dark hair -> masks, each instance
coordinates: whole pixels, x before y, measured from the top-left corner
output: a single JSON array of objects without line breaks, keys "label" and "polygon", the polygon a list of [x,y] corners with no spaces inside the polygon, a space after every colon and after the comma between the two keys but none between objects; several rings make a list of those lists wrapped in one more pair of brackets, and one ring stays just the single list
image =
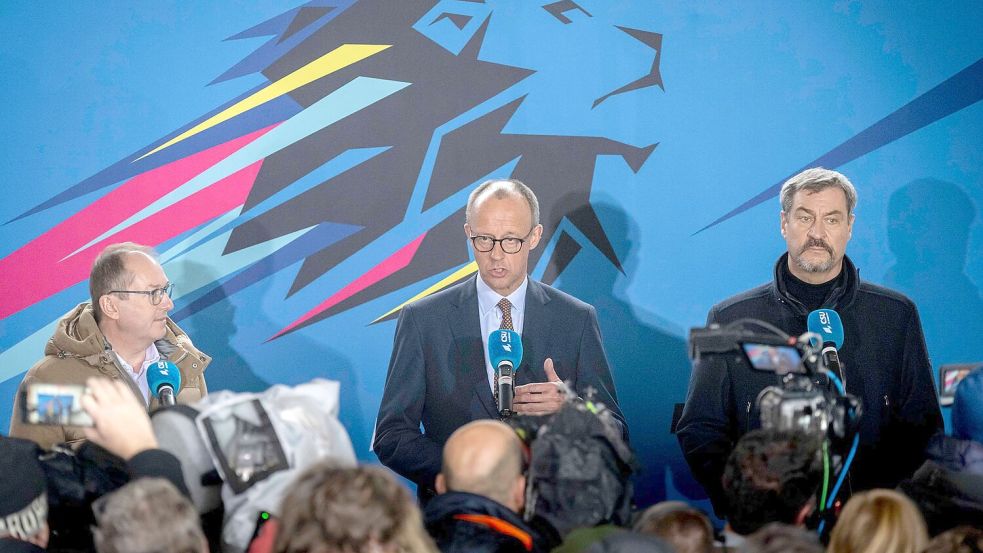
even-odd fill
[{"label": "dark hair", "polygon": [[822,470],[821,441],[817,437],[798,432],[770,430],[755,430],[745,435],[738,441],[725,466],[722,482],[728,505],[728,520],[735,532],[745,535],[750,534],[770,522],[792,523],[800,511],[814,495],[821,481]]},{"label": "dark hair", "polygon": [[935,536],[929,543],[923,553],[983,553],[983,529],[963,525],[953,528]]}]

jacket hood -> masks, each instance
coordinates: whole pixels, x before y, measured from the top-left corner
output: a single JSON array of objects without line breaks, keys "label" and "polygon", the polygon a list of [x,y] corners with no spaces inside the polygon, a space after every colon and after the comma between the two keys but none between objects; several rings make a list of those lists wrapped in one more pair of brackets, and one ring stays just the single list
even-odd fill
[{"label": "jacket hood", "polygon": [[60,319],[52,336],[48,341],[45,348],[45,355],[61,357],[73,357],[85,360],[94,365],[99,365],[98,358],[107,348],[107,343],[95,320],[93,311],[89,302],[84,302],[75,307]]},{"label": "jacket hood", "polygon": [[424,516],[427,523],[434,522],[450,516],[462,513],[490,515],[524,527],[524,523],[518,514],[499,503],[486,497],[464,492],[450,492],[434,497],[426,506]]}]

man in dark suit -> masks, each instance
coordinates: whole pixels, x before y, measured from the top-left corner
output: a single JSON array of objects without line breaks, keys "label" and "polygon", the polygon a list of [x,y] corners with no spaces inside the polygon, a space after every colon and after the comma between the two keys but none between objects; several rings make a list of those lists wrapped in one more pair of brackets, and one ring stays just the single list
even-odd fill
[{"label": "man in dark suit", "polygon": [[493,392],[495,372],[487,353],[487,335],[501,328],[513,329],[521,335],[524,354],[515,376],[514,412],[525,414],[549,414],[558,411],[565,398],[560,382],[565,382],[581,398],[592,388],[594,400],[606,404],[621,424],[627,439],[627,426],[617,404],[616,393],[604,351],[594,308],[560,291],[527,277],[529,252],[538,245],[542,236],[538,202],[530,188],[515,180],[490,180],[479,186],[469,196],[464,227],[478,266],[478,276],[402,308],[398,323],[389,368],[372,446],[382,463],[417,484],[422,502],[434,495],[434,481],[441,468],[442,446],[455,429],[473,420],[499,417]]}]

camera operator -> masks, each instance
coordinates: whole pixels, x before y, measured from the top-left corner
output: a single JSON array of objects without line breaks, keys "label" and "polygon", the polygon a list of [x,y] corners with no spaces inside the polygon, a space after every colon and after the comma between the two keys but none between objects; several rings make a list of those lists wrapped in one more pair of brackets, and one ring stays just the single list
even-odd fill
[{"label": "camera operator", "polygon": [[[846,488],[856,490],[895,486],[921,464],[928,439],[942,430],[942,419],[917,309],[909,299],[899,293],[860,280],[858,270],[844,253],[851,237],[857,196],[855,188],[845,176],[834,171],[814,167],[790,178],[781,188],[781,231],[789,250],[776,263],[773,281],[715,305],[708,314],[708,324],[726,324],[742,319],[758,319],[769,323],[795,337],[806,331],[809,314],[819,308],[835,310],[842,321],[842,344],[837,353],[846,391],[860,399],[864,413],[859,424],[859,445]],[[726,515],[727,509],[720,482],[726,459],[740,436],[761,425],[756,399],[761,390],[777,382],[774,374],[754,370],[735,356],[717,355],[695,362],[684,409],[676,433],[691,470],[710,496],[717,514]]]}]

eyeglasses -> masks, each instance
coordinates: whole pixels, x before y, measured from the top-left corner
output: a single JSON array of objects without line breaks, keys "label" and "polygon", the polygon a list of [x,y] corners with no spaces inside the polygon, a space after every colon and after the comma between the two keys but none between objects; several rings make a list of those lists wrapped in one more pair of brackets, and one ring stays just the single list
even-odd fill
[{"label": "eyeglasses", "polygon": [[497,239],[490,236],[482,235],[471,236],[470,238],[476,250],[483,253],[492,251],[496,243],[500,243],[502,251],[508,254],[514,254],[520,251],[525,240],[532,232],[532,230],[523,237],[519,238],[509,237]]},{"label": "eyeglasses", "polygon": [[123,293],[148,295],[152,305],[159,305],[165,295],[170,298],[174,289],[174,283],[168,283],[163,287],[148,291],[122,290],[111,290],[106,293]]}]

